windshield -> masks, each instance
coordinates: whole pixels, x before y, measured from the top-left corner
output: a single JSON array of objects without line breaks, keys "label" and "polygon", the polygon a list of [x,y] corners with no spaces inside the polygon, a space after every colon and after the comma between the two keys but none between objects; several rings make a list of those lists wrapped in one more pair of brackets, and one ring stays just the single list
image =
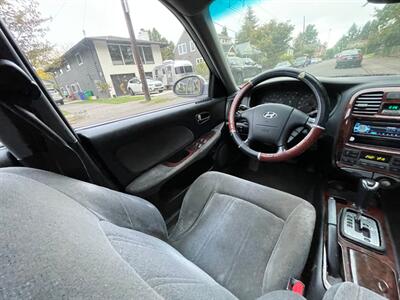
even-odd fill
[{"label": "windshield", "polygon": [[[364,0],[264,0],[260,1],[226,0],[215,0],[210,7],[210,11],[222,48],[230,66],[236,83],[239,84],[255,76],[261,72],[269,69],[289,66],[306,70],[314,75],[332,77],[355,76],[400,75],[400,4],[374,4],[368,3]],[[254,64],[239,64],[240,59],[251,58]]]}]

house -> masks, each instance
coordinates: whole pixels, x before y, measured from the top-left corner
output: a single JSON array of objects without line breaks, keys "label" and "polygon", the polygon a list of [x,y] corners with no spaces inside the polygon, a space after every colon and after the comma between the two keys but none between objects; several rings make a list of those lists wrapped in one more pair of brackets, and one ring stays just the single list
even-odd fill
[{"label": "house", "polygon": [[195,45],[193,41],[189,35],[186,31],[183,31],[178,41],[174,50],[174,56],[175,60],[186,60],[191,62],[194,67],[198,64],[204,62],[202,56]]},{"label": "house", "polygon": [[[68,96],[79,98],[79,92],[92,91],[95,96],[103,98],[105,97],[126,95],[128,93],[127,88],[127,82],[133,77],[140,77],[133,56],[129,38],[110,36],[99,36],[97,37],[86,37],[73,46],[60,58],[59,63],[48,68],[47,71],[53,72],[56,82],[64,96]],[[136,40],[139,50],[146,76],[152,76],[152,72],[154,67],[161,64],[162,60],[160,48],[163,44],[159,42],[155,42],[147,40]]]},{"label": "house", "polygon": [[[175,60],[187,60],[191,62],[193,66],[195,66],[200,63],[204,62],[202,56],[195,45],[193,41],[187,32],[188,31],[183,31],[176,45],[174,52],[174,56]],[[223,48],[225,53],[234,52],[232,38],[226,35],[222,34],[218,34],[219,40]]]},{"label": "house", "polygon": [[[185,30],[180,37],[175,48],[174,52],[174,56],[176,60],[188,60],[195,66],[200,63],[204,61],[201,55],[188,33]],[[259,55],[261,52],[248,42],[234,44],[231,37],[223,34],[217,34],[222,48],[226,56],[253,57]]]}]

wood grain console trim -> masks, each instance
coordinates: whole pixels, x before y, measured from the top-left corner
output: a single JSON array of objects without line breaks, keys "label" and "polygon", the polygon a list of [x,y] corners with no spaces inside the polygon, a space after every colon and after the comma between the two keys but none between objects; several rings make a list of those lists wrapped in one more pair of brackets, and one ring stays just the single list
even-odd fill
[{"label": "wood grain console trim", "polygon": [[[380,222],[386,246],[385,252],[381,253],[356,244],[342,236],[338,230],[338,241],[342,254],[343,274],[346,281],[354,282],[375,292],[391,300],[399,300],[398,273],[397,275],[394,247],[383,213],[380,209],[374,208],[370,208],[365,213],[374,218]],[[337,202],[338,220],[342,209],[351,207],[351,205],[346,203]]]}]

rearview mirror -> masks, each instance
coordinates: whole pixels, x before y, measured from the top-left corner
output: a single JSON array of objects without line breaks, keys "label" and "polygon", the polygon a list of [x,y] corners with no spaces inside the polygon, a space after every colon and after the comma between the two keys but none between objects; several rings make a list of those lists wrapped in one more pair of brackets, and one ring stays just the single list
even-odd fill
[{"label": "rearview mirror", "polygon": [[203,95],[205,88],[206,83],[204,79],[204,78],[201,77],[197,75],[192,75],[180,79],[174,84],[173,91],[176,95],[183,97],[197,97]]}]

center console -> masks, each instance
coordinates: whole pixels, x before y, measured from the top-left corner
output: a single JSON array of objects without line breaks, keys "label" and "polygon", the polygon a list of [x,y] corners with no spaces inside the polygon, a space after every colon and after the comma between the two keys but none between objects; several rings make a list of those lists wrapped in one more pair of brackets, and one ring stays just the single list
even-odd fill
[{"label": "center console", "polygon": [[[325,236],[326,273],[325,280],[326,285],[342,280],[352,282],[372,290],[388,299],[399,300],[399,294],[398,275],[393,241],[383,212],[378,205],[368,205],[378,203],[376,194],[380,188],[384,189],[400,183],[400,87],[386,87],[360,90],[351,97],[345,110],[337,139],[335,154],[335,163],[338,168],[359,178],[359,183],[356,194],[348,192],[344,189],[335,189],[329,193],[326,205],[327,217]],[[354,190],[354,185],[350,184],[350,190]]]},{"label": "center console", "polygon": [[400,87],[392,87],[390,88],[378,88],[363,90],[356,93],[350,100],[345,112],[338,138],[335,160],[337,166],[343,170],[356,174],[362,177],[375,178],[381,178],[385,177],[395,181],[400,181]]}]

